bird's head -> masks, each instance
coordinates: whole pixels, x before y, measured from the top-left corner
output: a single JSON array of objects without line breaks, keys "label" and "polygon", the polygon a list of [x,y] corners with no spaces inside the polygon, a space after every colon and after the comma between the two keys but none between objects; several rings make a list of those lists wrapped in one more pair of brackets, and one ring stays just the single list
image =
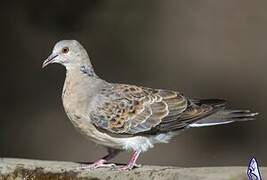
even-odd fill
[{"label": "bird's head", "polygon": [[86,51],[83,47],[78,41],[74,40],[63,40],[56,43],[50,56],[44,61],[42,66],[43,68],[49,64],[54,63],[58,63],[63,65],[68,69],[75,68],[73,67],[90,66],[91,68],[91,64],[88,56]]}]

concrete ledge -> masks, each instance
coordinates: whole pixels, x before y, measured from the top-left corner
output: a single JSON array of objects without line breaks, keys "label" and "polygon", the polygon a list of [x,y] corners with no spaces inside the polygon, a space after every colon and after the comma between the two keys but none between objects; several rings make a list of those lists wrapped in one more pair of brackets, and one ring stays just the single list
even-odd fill
[{"label": "concrete ledge", "polygon": [[[112,180],[110,179],[123,180],[129,179],[134,180],[150,179],[159,180],[165,179],[198,180],[241,180],[247,180],[246,167],[213,167],[191,168],[168,167],[156,166],[142,166],[141,168],[137,168],[131,171],[122,172],[117,170],[104,169],[90,170],[78,170],[79,164],[71,162],[48,161],[38,160],[19,159],[7,158],[0,158],[0,180],[12,180],[29,179],[33,180],[37,179],[46,180],[46,179],[51,180],[63,179],[70,180],[76,179],[95,180]],[[267,167],[260,167],[261,172],[263,179],[267,176]]]}]

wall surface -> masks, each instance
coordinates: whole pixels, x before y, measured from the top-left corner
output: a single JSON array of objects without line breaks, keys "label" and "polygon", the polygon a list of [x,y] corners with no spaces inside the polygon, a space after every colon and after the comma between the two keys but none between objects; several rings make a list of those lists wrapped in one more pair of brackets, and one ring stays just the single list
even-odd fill
[{"label": "wall surface", "polygon": [[[157,166],[144,166],[135,169],[131,171],[123,171],[107,169],[87,170],[79,170],[79,164],[75,163],[68,162],[48,161],[30,160],[22,159],[0,159],[0,179],[17,180],[27,179],[36,180],[58,180],[62,179],[67,180],[79,179],[90,180],[109,180],[113,179],[120,180],[124,180],[128,179],[135,180],[179,180],[177,179],[187,180],[244,180],[248,179],[246,172],[246,167],[217,167],[185,168]],[[263,180],[267,175],[267,168],[262,166],[261,171]]]}]

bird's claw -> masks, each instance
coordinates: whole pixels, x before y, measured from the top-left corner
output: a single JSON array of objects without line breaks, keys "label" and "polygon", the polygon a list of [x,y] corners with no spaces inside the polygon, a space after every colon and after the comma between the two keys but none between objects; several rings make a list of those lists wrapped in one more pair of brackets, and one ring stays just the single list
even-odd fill
[{"label": "bird's claw", "polygon": [[126,164],[128,165],[120,166],[119,169],[121,171],[127,171],[132,170],[132,169],[141,167],[141,164]]},{"label": "bird's claw", "polygon": [[107,160],[101,159],[97,161],[92,164],[81,164],[79,168],[77,169],[82,170],[87,170],[85,169],[93,170],[99,168],[112,168],[116,167],[116,164],[112,163],[106,163],[106,161]]}]

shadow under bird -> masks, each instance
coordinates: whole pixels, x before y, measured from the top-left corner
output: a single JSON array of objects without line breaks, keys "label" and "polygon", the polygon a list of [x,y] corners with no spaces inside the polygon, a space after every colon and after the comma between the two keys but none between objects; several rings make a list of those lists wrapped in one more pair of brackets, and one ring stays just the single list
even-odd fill
[{"label": "shadow under bird", "polygon": [[[52,53],[43,63],[43,67],[53,63],[59,63],[66,67],[66,76],[62,96],[64,108],[67,115],[75,127],[88,138],[96,143],[107,147],[108,151],[107,155],[91,164],[84,165],[80,166],[85,169],[92,169],[104,167],[118,168],[122,170],[129,170],[136,166],[136,161],[140,153],[144,152],[151,148],[158,143],[168,143],[169,140],[182,131],[192,127],[200,127],[226,124],[238,121],[242,121],[253,120],[257,113],[252,113],[248,110],[229,110],[225,108],[226,101],[218,99],[192,99],[176,91],[150,88],[126,84],[110,83],[97,76],[90,61],[88,54],[81,44],[75,40],[61,40],[54,47]],[[120,152],[125,150],[133,152],[130,160],[127,165],[119,166],[109,162],[114,157]]]}]

